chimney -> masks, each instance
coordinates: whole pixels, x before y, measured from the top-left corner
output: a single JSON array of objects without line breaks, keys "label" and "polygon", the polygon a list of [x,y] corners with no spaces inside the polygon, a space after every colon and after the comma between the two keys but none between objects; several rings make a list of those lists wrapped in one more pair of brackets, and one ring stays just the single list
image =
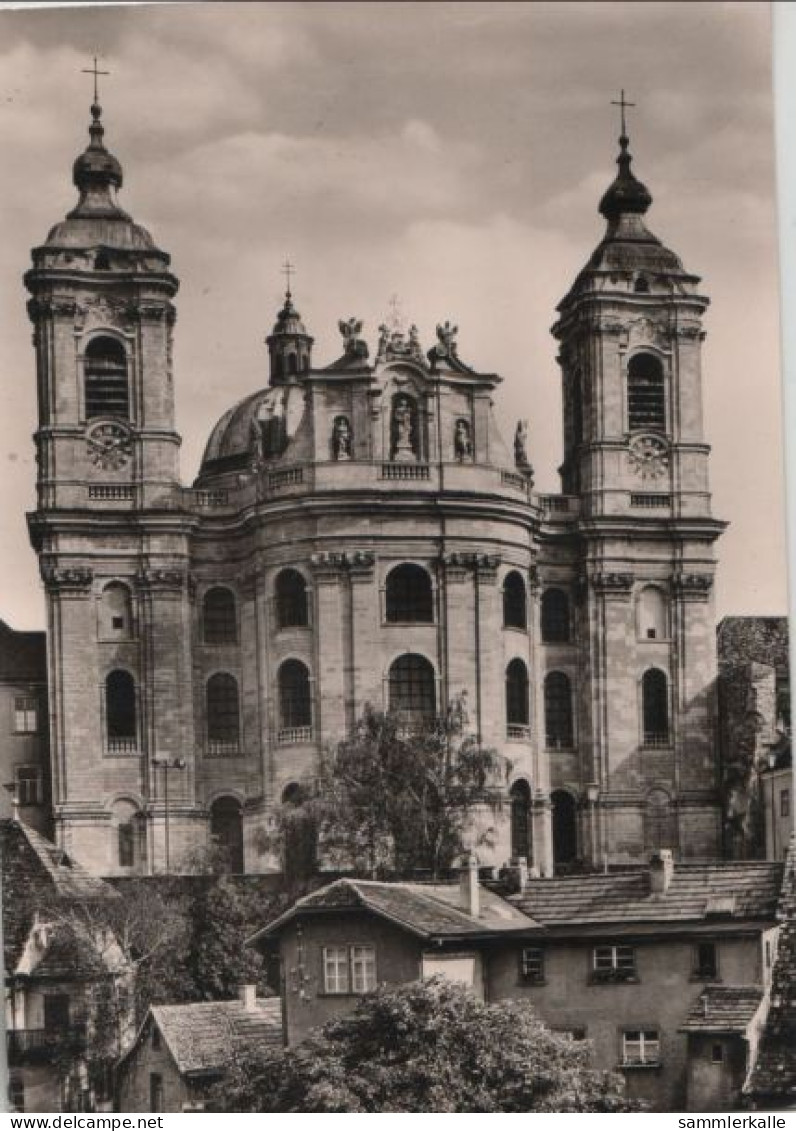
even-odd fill
[{"label": "chimney", "polygon": [[525,890],[529,876],[529,871],[527,859],[523,856],[512,858],[506,870],[507,881],[510,885],[512,890],[521,893]]},{"label": "chimney", "polygon": [[668,849],[660,849],[651,855],[649,866],[652,895],[664,894],[669,889],[674,870],[674,861],[672,851]]},{"label": "chimney", "polygon": [[239,986],[238,991],[239,999],[247,1012],[255,1011],[257,1000],[257,988],[256,984],[245,984]]},{"label": "chimney", "polygon": [[462,860],[459,879],[461,901],[464,909],[472,918],[478,918],[480,913],[480,891],[478,875],[478,864],[477,859],[473,853],[468,853]]}]

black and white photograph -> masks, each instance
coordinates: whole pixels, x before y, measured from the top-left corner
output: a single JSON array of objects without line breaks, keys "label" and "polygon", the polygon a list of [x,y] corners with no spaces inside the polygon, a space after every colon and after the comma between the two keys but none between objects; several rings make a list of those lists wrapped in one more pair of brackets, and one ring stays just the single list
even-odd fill
[{"label": "black and white photograph", "polygon": [[786,514],[772,6],[757,2],[404,0],[163,3],[1,5],[0,373],[0,872],[5,1038],[0,1044],[0,1111],[43,1113],[760,1113],[796,1110],[796,848],[793,841]]}]

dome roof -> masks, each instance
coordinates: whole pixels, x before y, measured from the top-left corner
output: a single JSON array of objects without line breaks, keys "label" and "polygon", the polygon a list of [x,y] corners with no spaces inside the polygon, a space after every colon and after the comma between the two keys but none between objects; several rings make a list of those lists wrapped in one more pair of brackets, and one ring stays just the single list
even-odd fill
[{"label": "dome roof", "polygon": [[617,220],[622,214],[645,214],[652,203],[652,197],[648,189],[635,177],[630,168],[632,159],[628,151],[629,138],[623,133],[619,139],[620,153],[617,162],[619,173],[600,201],[599,211],[609,222]]},{"label": "dome roof", "polygon": [[297,385],[284,385],[261,390],[240,401],[222,416],[212,430],[203,455],[199,479],[216,471],[231,470],[248,462],[252,446],[252,435],[256,424],[280,418],[284,421],[284,436],[288,442],[297,432],[304,413],[304,391]]},{"label": "dome roof", "polygon": [[300,335],[307,336],[306,329],[300,314],[293,306],[291,292],[287,290],[284,304],[278,315],[272,331],[272,336]]}]

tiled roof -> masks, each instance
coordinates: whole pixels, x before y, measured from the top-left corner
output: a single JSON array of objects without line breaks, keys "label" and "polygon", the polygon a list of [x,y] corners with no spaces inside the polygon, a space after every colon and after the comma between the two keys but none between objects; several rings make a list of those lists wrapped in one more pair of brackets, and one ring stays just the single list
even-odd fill
[{"label": "tiled roof", "polygon": [[513,903],[528,915],[547,926],[582,925],[608,923],[657,923],[695,921],[703,919],[774,919],[784,869],[781,863],[743,861],[676,865],[667,892],[652,895],[648,870],[528,880],[524,892],[511,898]]},{"label": "tiled roof", "polygon": [[118,898],[117,893],[100,879],[92,875],[63,851],[21,822],[5,819],[0,821],[0,853],[2,863],[4,946],[5,970],[12,974],[17,967],[36,915],[46,918],[46,909],[72,901],[91,902]]},{"label": "tiled roof", "polygon": [[778,911],[783,922],[773,971],[769,1011],[758,1048],[757,1057],[744,1090],[757,1099],[792,1104],[796,1099],[796,842],[792,839],[786,863],[786,875]]},{"label": "tiled roof", "polygon": [[362,908],[382,916],[423,937],[475,937],[494,932],[533,930],[538,925],[496,893],[480,887],[480,915],[475,919],[465,910],[458,884],[421,884],[341,879],[301,899],[288,911],[258,932],[252,940],[278,933],[282,926],[299,915],[344,908]]},{"label": "tiled roof", "polygon": [[685,1032],[704,1033],[738,1033],[743,1034],[759,1009],[763,996],[763,988],[754,986],[722,986],[707,987],[694,1004],[681,1030]]},{"label": "tiled roof", "polygon": [[[257,999],[256,1004],[248,1009],[240,1000],[152,1006],[150,1013],[173,1057],[181,1074],[212,1073],[221,1071],[228,1066],[234,1056],[266,1045],[281,1046],[283,1039],[281,1001],[279,997]],[[145,1022],[143,1033],[148,1030]]]},{"label": "tiled roof", "polygon": [[27,682],[44,682],[46,678],[46,636],[44,632],[35,632],[15,631],[0,619],[0,681]]}]

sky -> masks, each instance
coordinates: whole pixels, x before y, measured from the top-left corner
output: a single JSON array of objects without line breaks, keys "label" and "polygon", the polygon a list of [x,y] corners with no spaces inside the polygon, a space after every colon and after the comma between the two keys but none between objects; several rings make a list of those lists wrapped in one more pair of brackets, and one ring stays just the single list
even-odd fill
[{"label": "sky", "polygon": [[627,91],[633,170],[654,195],[648,225],[700,277],[710,298],[704,352],[706,433],[710,445],[714,513],[731,524],[718,545],[717,614],[784,614],[786,587],[769,7],[760,3],[184,3],[0,12],[0,151],[4,155],[0,204],[0,389],[0,617],[16,628],[43,628],[44,610],[35,556],[28,544],[24,512],[35,507],[35,372],[22,278],[34,247],[74,204],[71,163],[87,142],[93,54],[111,75],[100,80],[106,144],[125,167],[120,202],[169,254],[180,281],[174,370],[184,482],[194,480],[209,431],[225,409],[267,382],[265,337],[280,305],[285,257],[295,264],[294,299],[315,339],[314,364],[330,363],[341,353],[338,319],[360,317],[372,347],[393,295],[429,349],[438,321],[458,324],[461,359],[504,377],[495,406],[509,440],[517,418],[529,419],[529,452],[540,491],[557,491],[562,444],[560,377],[550,330],[556,307],[605,231],[598,200],[616,172],[619,88]]}]

